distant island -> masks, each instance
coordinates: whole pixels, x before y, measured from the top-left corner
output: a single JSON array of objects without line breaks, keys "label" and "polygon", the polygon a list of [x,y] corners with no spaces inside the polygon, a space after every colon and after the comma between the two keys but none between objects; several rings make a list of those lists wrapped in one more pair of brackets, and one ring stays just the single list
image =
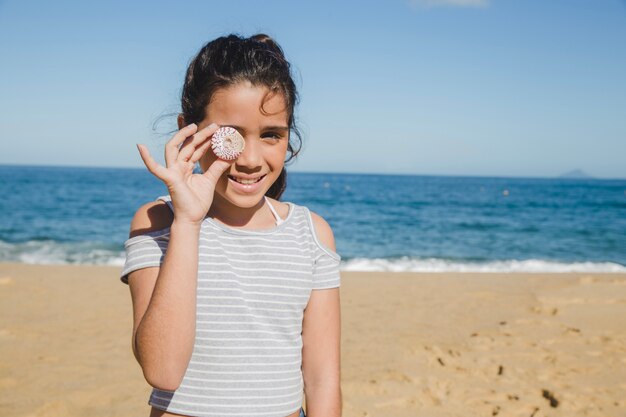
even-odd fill
[{"label": "distant island", "polygon": [[594,178],[582,170],[580,169],[575,169],[571,171],[570,171],[559,176],[558,178],[573,179],[592,179]]}]

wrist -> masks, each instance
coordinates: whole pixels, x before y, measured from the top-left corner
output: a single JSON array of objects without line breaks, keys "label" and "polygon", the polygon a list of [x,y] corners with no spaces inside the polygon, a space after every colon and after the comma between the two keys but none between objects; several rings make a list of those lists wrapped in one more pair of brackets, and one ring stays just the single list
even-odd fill
[{"label": "wrist", "polygon": [[171,231],[181,232],[186,233],[199,233],[201,226],[202,222],[192,222],[183,220],[179,220],[175,218],[174,219],[171,226]]}]

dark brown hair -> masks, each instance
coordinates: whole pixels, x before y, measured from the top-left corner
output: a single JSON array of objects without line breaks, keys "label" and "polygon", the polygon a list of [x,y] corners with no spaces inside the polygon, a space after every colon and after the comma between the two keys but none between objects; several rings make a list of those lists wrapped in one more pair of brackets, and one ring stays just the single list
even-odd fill
[{"label": "dark brown hair", "polygon": [[[278,93],[283,95],[286,104],[290,131],[286,163],[290,161],[301,151],[302,137],[296,125],[294,112],[298,97],[296,87],[291,75],[290,66],[281,48],[272,38],[264,34],[257,34],[247,38],[232,34],[218,38],[205,44],[188,66],[181,96],[182,114],[185,124],[198,123],[206,117],[206,109],[216,91],[247,80],[255,86],[266,86],[271,94]],[[287,174],[284,167],[277,179],[267,192],[267,196],[277,199],[283,194],[287,184]]]}]

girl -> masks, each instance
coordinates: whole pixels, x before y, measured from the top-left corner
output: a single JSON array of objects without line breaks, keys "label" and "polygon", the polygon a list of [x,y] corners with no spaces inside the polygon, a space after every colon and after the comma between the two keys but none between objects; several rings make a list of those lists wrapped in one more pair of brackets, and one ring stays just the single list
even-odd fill
[{"label": "girl", "polygon": [[[281,48],[270,37],[260,34],[247,38],[231,35],[207,43],[189,65],[182,93],[182,112],[178,117],[179,130],[165,146],[165,167],[155,162],[145,146],[138,145],[139,153],[148,170],[166,184],[169,194],[139,208],[132,220],[129,240],[125,241],[126,261],[120,279],[130,287],[134,318],[132,347],[147,382],[154,388],[148,402],[152,407],[151,417],[180,415],[215,417],[233,416],[304,417],[303,393],[308,417],[341,416],[339,266],[332,230],[324,220],[304,207],[279,200],[287,184],[284,164],[299,152],[290,133],[299,137],[294,119],[297,91]],[[246,146],[237,159],[229,161],[221,160],[211,151],[211,137],[221,125],[233,127],[243,136]],[[192,172],[196,163],[200,164],[201,174]]]}]

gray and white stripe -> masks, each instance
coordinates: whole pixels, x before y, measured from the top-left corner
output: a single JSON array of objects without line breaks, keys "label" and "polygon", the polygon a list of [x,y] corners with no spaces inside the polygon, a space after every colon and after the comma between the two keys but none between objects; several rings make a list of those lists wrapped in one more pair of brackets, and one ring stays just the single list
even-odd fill
[{"label": "gray and white stripe", "polygon": [[[302,355],[302,318],[312,290],[338,287],[340,283],[339,268],[340,256],[323,245],[317,238],[309,209],[288,202],[290,209],[288,217],[272,230],[258,231],[230,228],[210,218],[204,220],[199,239],[199,270],[198,274],[196,338],[191,359],[180,387],[174,392],[153,389],[148,404],[173,413],[203,417],[224,416],[252,416],[275,417],[284,416],[298,410],[302,403],[303,384],[301,371]],[[128,274],[143,267],[160,266],[166,253],[169,240],[169,227],[161,230],[130,238],[125,243],[126,261],[121,274],[121,281],[128,284]],[[159,198],[172,207],[168,195]]]}]

